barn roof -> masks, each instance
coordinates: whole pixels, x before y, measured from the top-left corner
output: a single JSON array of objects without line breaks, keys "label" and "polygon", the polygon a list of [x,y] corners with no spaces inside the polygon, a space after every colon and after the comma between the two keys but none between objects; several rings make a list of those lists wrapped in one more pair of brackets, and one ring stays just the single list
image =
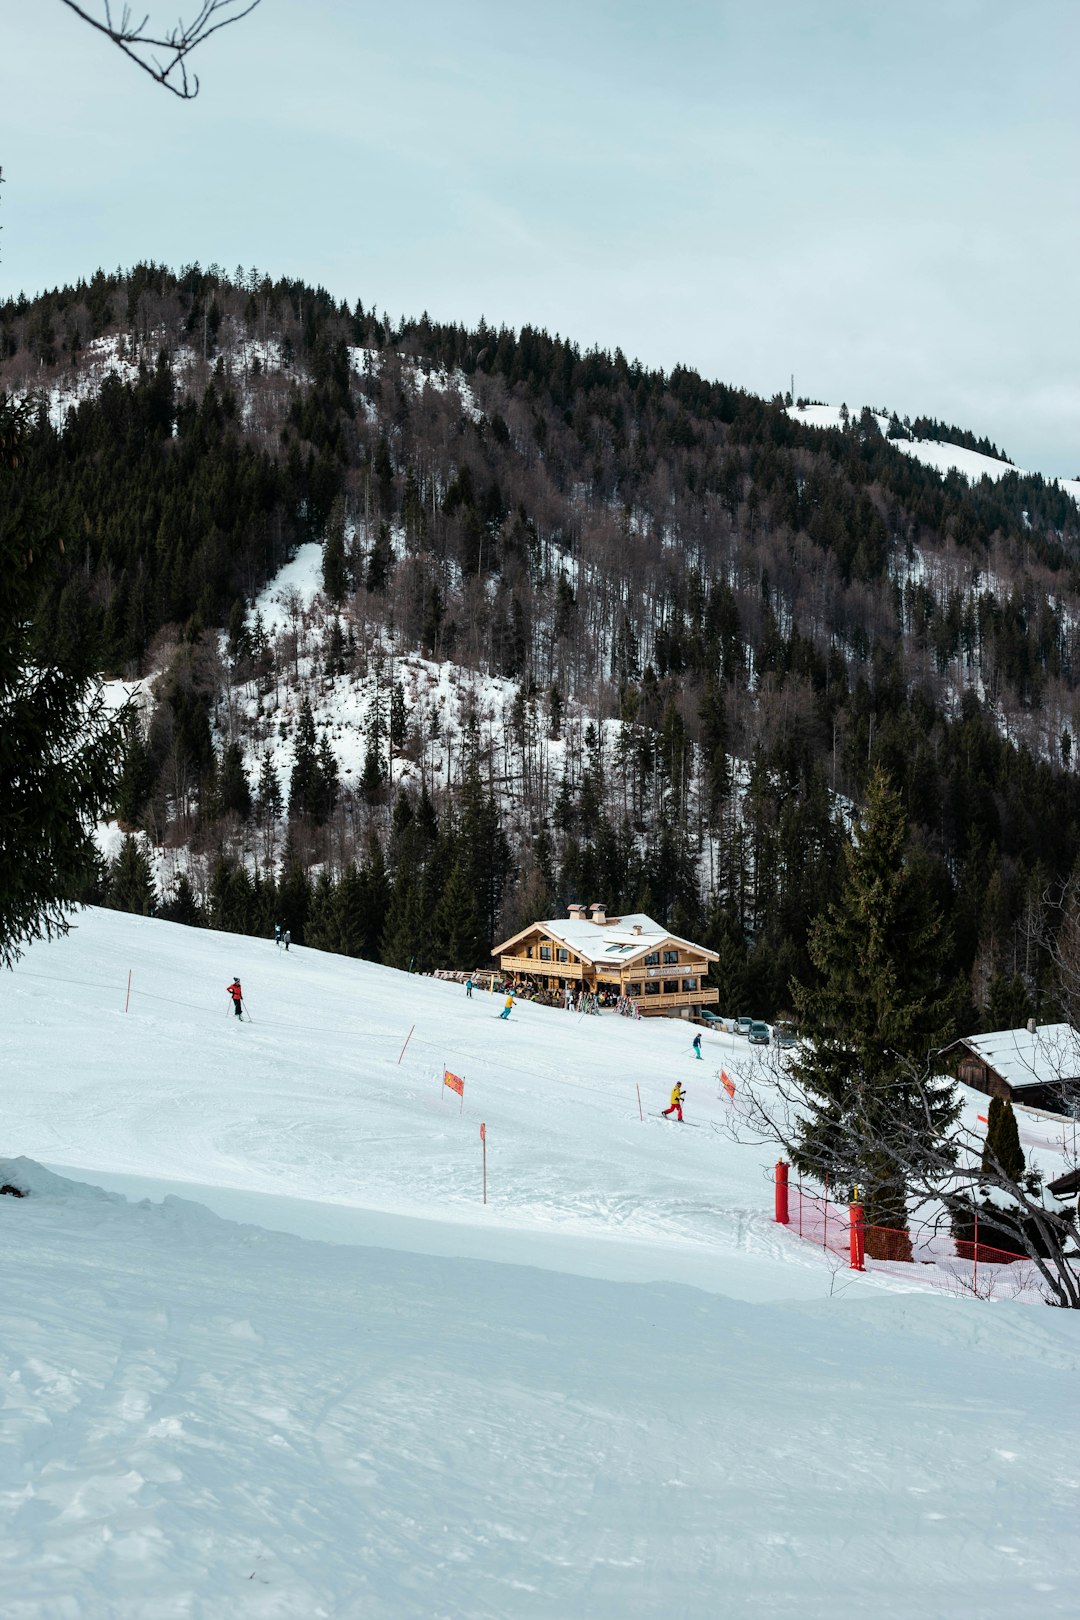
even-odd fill
[{"label": "barn roof", "polygon": [[1040,1025],[1034,1032],[1026,1028],[986,1033],[958,1040],[944,1050],[953,1051],[961,1045],[975,1054],[1015,1090],[1034,1085],[1054,1084],[1063,1080],[1080,1078],[1080,1034],[1066,1023]]}]

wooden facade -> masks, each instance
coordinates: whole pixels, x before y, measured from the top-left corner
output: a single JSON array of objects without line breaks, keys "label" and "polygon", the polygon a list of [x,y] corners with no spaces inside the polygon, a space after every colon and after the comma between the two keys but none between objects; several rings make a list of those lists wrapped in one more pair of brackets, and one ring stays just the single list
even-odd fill
[{"label": "wooden facade", "polygon": [[642,1015],[690,1016],[695,1009],[718,1002],[718,990],[706,984],[710,963],[718,958],[714,952],[669,934],[647,917],[607,918],[602,907],[592,907],[593,917],[585,919],[583,907],[573,907],[569,919],[536,922],[494,949],[502,973],[513,982],[530,981],[543,990],[563,994],[568,983],[576,993],[606,991],[635,1001]]}]

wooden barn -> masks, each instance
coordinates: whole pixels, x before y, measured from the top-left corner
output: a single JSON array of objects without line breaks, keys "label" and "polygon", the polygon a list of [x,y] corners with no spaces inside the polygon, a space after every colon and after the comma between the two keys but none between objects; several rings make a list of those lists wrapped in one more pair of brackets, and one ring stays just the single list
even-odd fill
[{"label": "wooden barn", "polygon": [[718,989],[705,985],[710,963],[717,959],[716,953],[672,934],[643,913],[608,918],[602,905],[571,905],[566,919],[538,921],[525,928],[492,950],[506,978],[516,981],[529,980],[544,990],[564,993],[566,985],[593,993],[604,990],[635,1000],[642,1015],[690,1016],[697,1010],[718,1000]]},{"label": "wooden barn", "polygon": [[942,1055],[952,1059],[952,1068],[958,1080],[982,1092],[1054,1113],[1071,1115],[1080,1104],[1080,1036],[1070,1025],[1061,1023],[1038,1026],[1033,1021],[1026,1028],[988,1033],[960,1039],[944,1049]]}]

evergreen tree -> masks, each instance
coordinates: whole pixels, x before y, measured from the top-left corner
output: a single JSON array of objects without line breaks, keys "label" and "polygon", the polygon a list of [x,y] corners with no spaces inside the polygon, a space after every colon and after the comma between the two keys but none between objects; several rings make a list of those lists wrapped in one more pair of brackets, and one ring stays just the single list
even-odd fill
[{"label": "evergreen tree", "polygon": [[349,586],[347,554],[345,536],[345,512],[343,499],[339,496],[331,508],[322,554],[322,567],[323,589],[329,601],[336,607],[342,604],[348,592]]},{"label": "evergreen tree", "polygon": [[154,785],[153,766],[138,718],[133,711],[128,717],[124,730],[123,758],[117,792],[116,809],[117,820],[124,829],[132,829],[141,825]]},{"label": "evergreen tree", "polygon": [[156,909],[157,895],[148,857],[140,841],[130,833],[124,839],[120,850],[109,868],[106,903],[111,908],[143,915],[152,915]]},{"label": "evergreen tree", "polygon": [[171,895],[161,903],[156,913],[159,918],[177,923],[193,926],[205,927],[207,919],[203,908],[199,902],[187,873],[182,872],[177,878]]},{"label": "evergreen tree", "polygon": [[1026,1166],[1025,1156],[1020,1144],[1017,1124],[1011,1101],[994,1095],[989,1103],[987,1131],[982,1158],[982,1169],[985,1175],[1002,1174],[1014,1181],[1020,1181]]},{"label": "evergreen tree", "polygon": [[922,1075],[929,1056],[949,1031],[953,996],[944,979],[950,943],[936,902],[907,851],[907,826],[900,798],[882,770],[871,774],[856,836],[845,850],[845,874],[839,898],[817,917],[810,931],[809,954],[817,977],[811,985],[793,985],[796,1019],[805,1043],[790,1067],[805,1096],[808,1114],[799,1131],[796,1159],[802,1170],[835,1186],[862,1189],[867,1225],[907,1231],[906,1179],[884,1143],[903,1140],[917,1161],[919,1140],[928,1152],[938,1149],[958,1110],[952,1083],[930,1081],[923,1089],[930,1106],[925,1117],[912,1075]]},{"label": "evergreen tree", "polygon": [[293,943],[300,945],[305,944],[305,932],[311,899],[311,885],[307,875],[293,852],[287,848],[280,882],[277,891],[277,908],[283,928],[291,933]]},{"label": "evergreen tree", "polygon": [[279,820],[284,806],[279,778],[271,754],[267,752],[263,755],[257,789],[257,804],[260,817],[271,823]]},{"label": "evergreen tree", "polygon": [[483,949],[480,920],[468,873],[460,860],[453,864],[432,918],[432,948],[434,965],[447,968],[469,969],[481,962]]},{"label": "evergreen tree", "polygon": [[244,821],[250,817],[252,805],[250,789],[244,764],[242,748],[238,742],[234,741],[226,744],[221,757],[217,778],[217,792],[221,811],[225,813],[235,813]]},{"label": "evergreen tree", "polygon": [[98,860],[93,831],[115,804],[123,757],[124,715],[109,717],[100,696],[93,696],[93,648],[75,646],[38,663],[31,652],[38,632],[34,609],[60,565],[63,543],[45,515],[45,497],[24,490],[20,499],[11,498],[17,471],[20,475],[29,434],[29,411],[0,392],[0,782],[0,963],[10,967],[29,941],[66,932],[67,914],[79,893],[97,880]]},{"label": "evergreen tree", "polygon": [[309,696],[305,693],[301,701],[294,744],[294,761],[289,790],[289,814],[309,815],[315,820],[319,810],[322,787],[318,757],[315,721]]}]

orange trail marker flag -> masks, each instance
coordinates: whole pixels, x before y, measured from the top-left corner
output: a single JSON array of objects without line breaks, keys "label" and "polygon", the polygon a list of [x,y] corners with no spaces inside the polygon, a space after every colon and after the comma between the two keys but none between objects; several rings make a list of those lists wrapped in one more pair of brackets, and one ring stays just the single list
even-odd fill
[{"label": "orange trail marker flag", "polygon": [[735,1095],[735,1085],[727,1075],[725,1071],[721,1071],[720,1077],[721,1083],[729,1098],[733,1100]]},{"label": "orange trail marker flag", "polygon": [[444,1070],[443,1086],[458,1094],[461,1100],[461,1111],[463,1107],[464,1079],[448,1070]]}]

